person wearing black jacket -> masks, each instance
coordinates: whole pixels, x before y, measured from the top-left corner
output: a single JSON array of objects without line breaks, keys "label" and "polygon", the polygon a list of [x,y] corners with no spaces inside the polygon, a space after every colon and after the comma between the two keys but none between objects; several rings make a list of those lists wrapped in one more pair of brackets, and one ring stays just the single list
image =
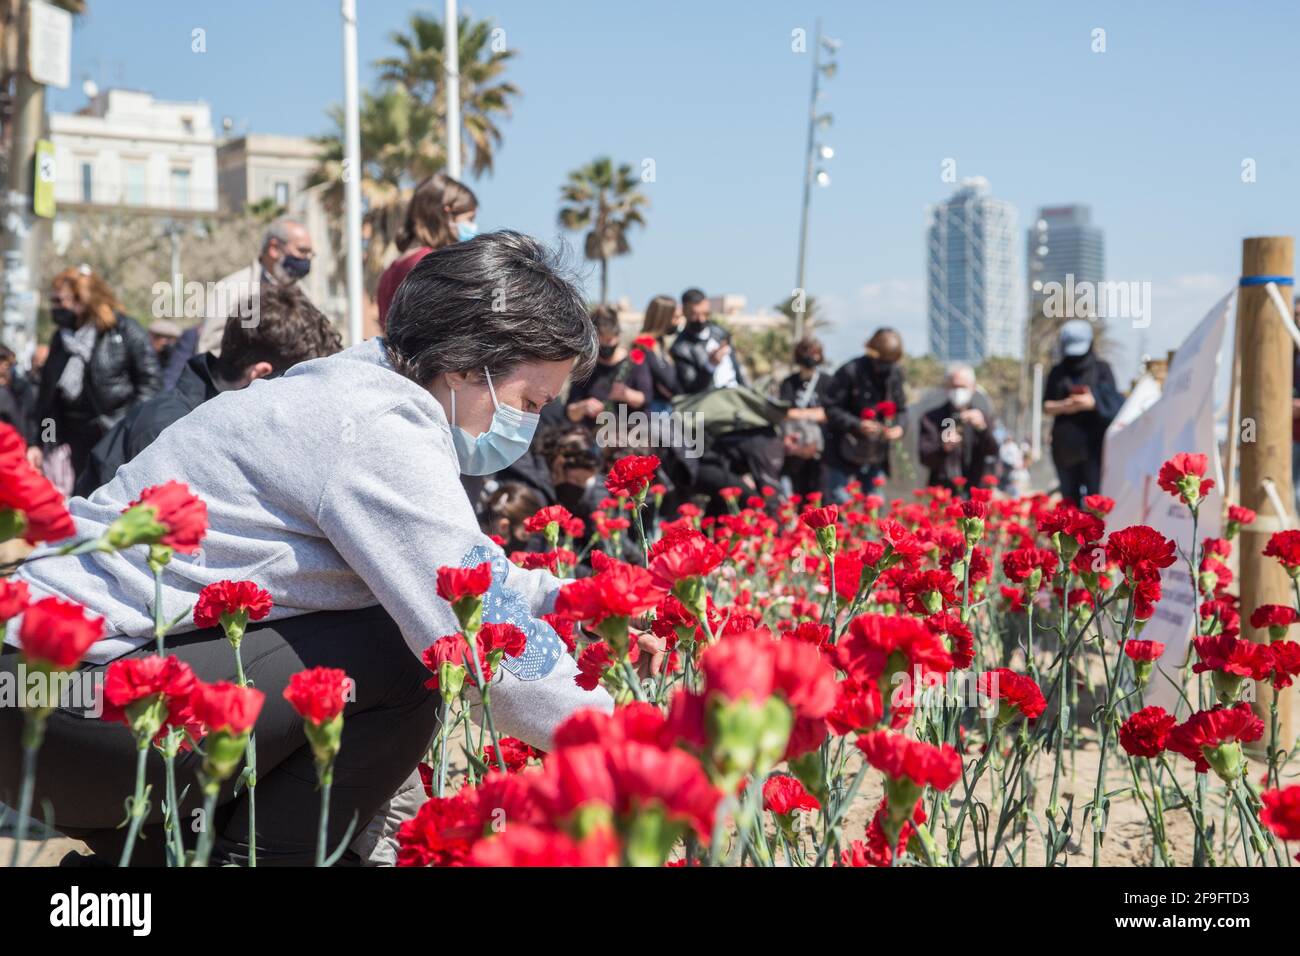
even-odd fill
[{"label": "person wearing black jacket", "polygon": [[121,417],[131,403],[154,396],[161,388],[161,370],[147,331],[125,313],[107,282],[86,268],[69,268],[58,274],[52,282],[51,311],[56,328],[39,388],[35,413],[45,449],[67,444],[74,474],[85,468],[92,447]]},{"label": "person wearing black jacket", "polygon": [[[918,459],[929,471],[929,485],[944,487],[957,492],[965,492],[980,484],[985,475],[991,473],[991,465],[998,453],[998,444],[994,436],[994,420],[990,404],[984,395],[975,390],[975,373],[968,365],[958,365],[949,370],[946,377],[947,398],[941,405],[926,412],[920,420],[918,432]],[[963,479],[961,488],[954,479]]]},{"label": "person wearing black jacket", "polygon": [[220,357],[205,352],[190,358],[174,388],[131,407],[91,450],[85,467],[79,472],[73,492],[84,497],[113,478],[118,468],[147,448],[166,428],[222,392],[243,389],[256,380],[280,374],[300,362],[333,354],[342,348],[341,338],[328,319],[294,288],[265,288],[262,293],[259,322],[248,326],[240,316],[229,317],[222,340]]},{"label": "person wearing black jacket", "polygon": [[819,368],[825,360],[821,342],[813,337],[806,337],[796,344],[794,351],[795,370],[780,383],[778,397],[791,406],[791,413],[783,428],[783,441],[785,456],[782,472],[791,492],[802,495],[824,490],[824,456],[829,437],[828,420],[825,409],[830,397],[832,376]]},{"label": "person wearing black jacket", "polygon": [[1052,457],[1059,477],[1062,497],[1078,504],[1085,496],[1100,493],[1101,463],[1104,434],[1123,402],[1109,364],[1097,357],[1093,349],[1092,325],[1086,319],[1072,319],[1063,326],[1060,333],[1061,361],[1050,370],[1044,389],[1043,411],[1054,418],[1051,436]]},{"label": "person wearing black jacket", "polygon": [[[610,412],[616,421],[626,421],[627,412],[647,410],[652,387],[650,372],[644,361],[644,351],[639,349],[636,356],[620,344],[620,325],[617,313],[612,306],[600,305],[591,312],[599,344],[598,360],[587,379],[572,382],[567,400],[566,415],[571,422],[584,424],[595,432],[604,423],[600,416],[606,411]],[[618,406],[626,406],[625,412]],[[639,354],[641,362],[635,361]]]},{"label": "person wearing black jacket", "polygon": [[[907,415],[903,373],[900,364],[903,354],[901,335],[891,327],[877,330],[867,342],[865,354],[841,366],[833,376],[826,406],[832,440],[827,452],[828,486],[833,498],[841,504],[848,500],[845,487],[850,479],[857,478],[869,492],[873,480],[890,475],[890,446],[902,438],[906,429]],[[894,404],[892,418],[876,410],[884,401]]]},{"label": "person wearing black jacket", "polygon": [[696,394],[710,389],[746,384],[743,371],[730,343],[728,333],[718,325],[709,321],[710,307],[706,296],[700,289],[692,288],[682,294],[682,305],[686,320],[685,327],[672,344],[670,354],[675,365],[680,392],[687,394]]}]

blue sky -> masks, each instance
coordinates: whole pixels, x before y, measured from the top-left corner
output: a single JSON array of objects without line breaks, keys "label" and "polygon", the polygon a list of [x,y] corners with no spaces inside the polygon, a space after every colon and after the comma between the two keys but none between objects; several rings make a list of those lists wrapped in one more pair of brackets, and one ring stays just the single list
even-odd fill
[{"label": "blue sky", "polygon": [[[810,56],[791,52],[791,32],[823,16],[826,32],[843,43],[822,107],[833,112],[831,187],[815,190],[807,283],[836,323],[827,336],[833,358],[850,358],[878,323],[898,325],[911,351],[924,352],[924,207],[948,195],[940,164],[952,157],[959,176],[987,176],[995,196],[1014,202],[1026,227],[1038,206],[1085,201],[1106,233],[1108,278],[1152,282],[1153,320],[1145,335],[1120,326],[1117,371],[1127,379],[1141,345],[1154,354],[1174,346],[1235,279],[1242,236],[1293,233],[1300,222],[1300,128],[1295,118],[1298,5],[1292,2],[882,2],[827,0],[819,4],[750,0],[477,0],[462,9],[495,20],[519,53],[508,75],[524,91],[504,132],[495,175],[474,182],[483,228],[508,226],[554,239],[558,189],[568,170],[602,153],[626,162],[656,161],[647,229],[632,236],[633,253],[611,267],[611,294],[642,304],[657,292],[678,293],[689,285],[746,295],[753,306],[772,306],[793,288]],[[92,0],[74,35],[72,89],[52,92],[52,109],[80,107],[80,78],[145,89],[165,99],[201,99],[248,131],[308,135],[328,130],[325,109],[343,98],[338,0],[234,0],[183,4],[168,0]],[[363,85],[374,81],[370,63],[390,50],[389,36],[415,9],[441,13],[442,2],[358,0]],[[191,53],[192,29],[206,30],[207,53]],[[1255,160],[1256,182],[1242,183],[1242,160]],[[1096,28],[1105,30],[1105,53],[1092,52]]]}]

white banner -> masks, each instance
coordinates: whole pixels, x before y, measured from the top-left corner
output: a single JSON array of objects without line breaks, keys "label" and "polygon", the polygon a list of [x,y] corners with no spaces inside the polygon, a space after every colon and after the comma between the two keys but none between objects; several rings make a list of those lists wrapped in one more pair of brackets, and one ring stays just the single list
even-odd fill
[{"label": "white banner", "polygon": [[[1221,466],[1215,432],[1214,403],[1220,350],[1230,306],[1236,296],[1234,289],[1209,311],[1175,353],[1162,394],[1152,403],[1148,388],[1136,389],[1104,437],[1102,492],[1117,502],[1106,523],[1110,531],[1144,523],[1174,541],[1184,554],[1192,549],[1192,520],[1187,507],[1157,486],[1160,465],[1179,452],[1202,452],[1210,458],[1207,473],[1217,484],[1200,508],[1197,534],[1200,540],[1221,535],[1223,508]],[[1186,561],[1181,558],[1162,572],[1162,598],[1140,637],[1164,642],[1166,646],[1144,700],[1173,712],[1181,704],[1178,688],[1159,674],[1160,669],[1176,679],[1187,652],[1198,608]]]}]

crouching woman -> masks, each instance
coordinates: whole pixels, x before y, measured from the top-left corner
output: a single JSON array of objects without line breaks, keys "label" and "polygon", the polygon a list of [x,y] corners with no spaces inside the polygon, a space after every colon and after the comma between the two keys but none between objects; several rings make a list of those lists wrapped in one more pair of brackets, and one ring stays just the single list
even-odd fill
[{"label": "crouching woman", "polygon": [[[257,727],[257,863],[310,864],[316,842],[315,775],[301,720],[281,695],[291,674],[315,666],[342,667],[355,681],[334,773],[329,839],[336,846],[354,815],[363,828],[414,769],[435,734],[440,702],[419,655],[439,637],[457,632],[456,616],[434,590],[437,568],[491,565],[493,581],[484,601],[484,621],[514,623],[528,634],[525,651],[499,667],[491,695],[496,730],[548,749],[552,728],[579,706],[612,706],[604,691],[584,692],[574,682],[575,666],[554,631],[539,616],[550,611],[561,581],[544,571],[515,568],[479,528],[460,478],[503,469],[527,450],[541,409],[558,395],[567,377],[590,372],[597,344],[582,296],[544,246],[515,232],[497,232],[431,252],[397,289],[384,336],[214,398],[175,424],[104,486],[69,505],[80,537],[98,536],[146,487],[181,480],[207,504],[209,530],[197,555],[175,555],[162,577],[163,618],[184,614],[205,586],[224,580],[251,580],[270,592],[275,606],[267,618],[249,627],[240,649],[247,678],[267,696]],[[60,709],[50,718],[39,762],[34,806],[51,808],[53,825],[113,860],[122,840],[123,801],[134,787],[134,742],[126,729],[73,709]],[[77,602],[106,621],[106,637],[93,646],[84,667],[93,673],[122,656],[152,654],[154,583],[143,546],[116,553],[39,559],[20,572],[35,598],[53,596]],[[196,629],[189,615],[166,644],[205,683],[236,678],[234,656],[221,628]],[[217,801],[213,863],[244,863],[248,852],[248,791],[230,782]],[[22,718],[17,708],[0,708],[0,801],[15,806],[20,775]],[[154,799],[134,859],[142,864],[162,862],[161,800]],[[192,786],[179,813],[187,839],[200,795]],[[164,792],[163,765],[155,752],[147,768],[153,794]],[[177,779],[187,782],[200,757],[180,757]],[[6,645],[0,667],[15,670],[18,654]]]}]

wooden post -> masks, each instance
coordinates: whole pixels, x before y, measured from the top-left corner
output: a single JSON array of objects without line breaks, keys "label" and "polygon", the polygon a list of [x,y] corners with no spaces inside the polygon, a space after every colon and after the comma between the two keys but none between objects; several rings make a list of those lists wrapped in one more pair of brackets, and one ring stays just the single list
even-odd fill
[{"label": "wooden post", "polygon": [[[1292,382],[1294,346],[1264,285],[1244,285],[1238,290],[1237,321],[1240,362],[1240,503],[1258,513],[1254,525],[1243,528],[1239,545],[1242,636],[1267,644],[1269,632],[1249,627],[1249,615],[1262,604],[1292,605],[1293,593],[1290,579],[1277,560],[1261,555],[1271,534],[1287,526],[1288,517],[1277,515],[1264,490],[1264,480],[1271,480],[1294,525],[1294,497],[1292,481]],[[1251,237],[1243,240],[1242,277],[1293,277],[1293,237]],[[1296,685],[1279,693],[1279,747],[1289,749],[1295,737],[1293,718]],[[1255,706],[1268,728],[1272,686],[1261,681]],[[1288,298],[1294,289],[1290,284],[1279,286]]]}]

